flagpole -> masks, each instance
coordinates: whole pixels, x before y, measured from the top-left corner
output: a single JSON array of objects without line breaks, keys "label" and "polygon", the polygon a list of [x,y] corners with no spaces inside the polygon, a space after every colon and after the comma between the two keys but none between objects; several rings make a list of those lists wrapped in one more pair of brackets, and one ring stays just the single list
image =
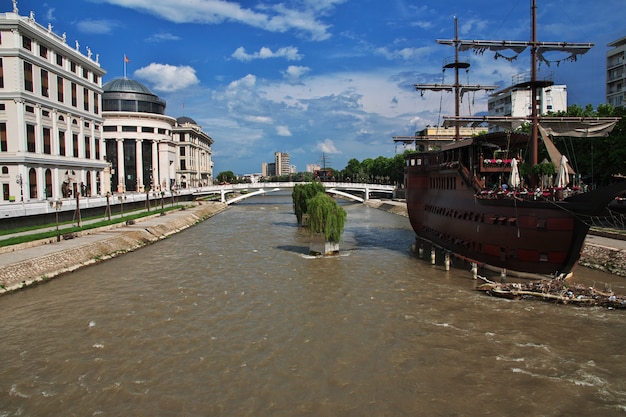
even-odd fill
[{"label": "flagpole", "polygon": [[126,78],[126,76],[127,70],[126,72],[127,60],[125,53],[123,58],[124,66],[124,78]]}]

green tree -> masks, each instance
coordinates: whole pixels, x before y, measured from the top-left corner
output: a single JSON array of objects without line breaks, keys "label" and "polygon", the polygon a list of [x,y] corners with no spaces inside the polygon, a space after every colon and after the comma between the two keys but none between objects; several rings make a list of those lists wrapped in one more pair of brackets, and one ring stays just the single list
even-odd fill
[{"label": "green tree", "polygon": [[325,194],[325,188],[320,182],[310,182],[305,184],[296,184],[293,189],[292,194],[293,209],[297,219],[298,224],[302,225],[302,221],[303,215],[308,213],[308,200],[318,194]]},{"label": "green tree", "polygon": [[326,241],[339,243],[343,232],[347,215],[346,211],[338,205],[333,198],[324,193],[318,193],[307,201],[309,221],[309,228],[312,233],[324,234]]},{"label": "green tree", "polygon": [[216,177],[219,182],[234,182],[235,176],[235,174],[231,171],[222,171]]}]

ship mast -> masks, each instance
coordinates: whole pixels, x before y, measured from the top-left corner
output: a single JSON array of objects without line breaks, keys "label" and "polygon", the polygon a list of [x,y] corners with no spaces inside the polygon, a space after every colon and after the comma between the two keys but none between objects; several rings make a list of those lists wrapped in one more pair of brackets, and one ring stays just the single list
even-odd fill
[{"label": "ship mast", "polygon": [[[463,69],[467,70],[470,66],[469,59],[460,60],[459,53],[461,42],[458,35],[458,19],[455,15],[454,21],[455,25],[455,36],[453,40],[437,40],[437,43],[451,45],[455,47],[455,53],[453,62],[448,60],[444,61],[443,69],[453,68],[455,73],[455,79],[454,84],[414,84],[415,88],[423,94],[424,90],[453,92],[455,99],[455,117],[460,118],[460,105],[463,94],[467,92],[480,90],[493,91],[498,87],[494,85],[488,85],[484,86],[478,85],[461,84],[459,77],[459,70]],[[460,128],[460,124],[455,124],[455,140],[461,140]]]},{"label": "ship mast", "polygon": [[[532,108],[531,111],[532,127],[531,134],[529,162],[531,167],[535,166],[538,162],[538,118],[537,81],[537,47],[536,8],[536,0],[532,0],[531,13],[531,64],[531,103]],[[531,177],[531,185],[534,187],[533,181]]]}]

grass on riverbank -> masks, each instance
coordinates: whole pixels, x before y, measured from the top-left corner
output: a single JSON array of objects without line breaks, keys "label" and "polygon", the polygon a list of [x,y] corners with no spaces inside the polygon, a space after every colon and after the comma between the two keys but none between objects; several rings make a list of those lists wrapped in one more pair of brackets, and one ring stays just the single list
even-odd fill
[{"label": "grass on riverbank", "polygon": [[[112,217],[111,220],[92,221],[102,216],[82,219],[83,224],[79,227],[70,222],[59,224],[59,235],[64,235],[126,222],[153,215],[171,211],[178,210],[184,207],[183,205],[173,205],[175,206],[166,207],[162,210],[151,210],[153,211],[142,210],[127,213],[122,217]],[[56,223],[51,224],[1,231],[0,236],[14,235],[14,234],[34,231],[42,229],[49,229],[38,233],[36,232],[5,238],[0,240],[0,247],[8,246],[45,239],[53,238],[57,236]],[[55,230],[48,230],[53,227]]]}]

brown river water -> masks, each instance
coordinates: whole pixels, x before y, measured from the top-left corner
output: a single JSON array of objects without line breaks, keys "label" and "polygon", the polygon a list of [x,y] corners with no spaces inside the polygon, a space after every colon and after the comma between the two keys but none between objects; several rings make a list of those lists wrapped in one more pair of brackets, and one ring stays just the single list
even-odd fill
[{"label": "brown river water", "polygon": [[[296,225],[289,193],[251,198],[198,225],[158,243],[0,299],[0,416],[526,416],[626,416],[626,311],[555,305],[541,302],[494,299],[474,290],[476,284],[466,266],[457,265],[449,271],[413,256],[409,249],[415,238],[407,218],[356,204],[344,204],[348,218],[340,257],[309,258],[307,233]],[[578,277],[589,282],[608,283],[623,294],[625,279],[581,268]]]}]

